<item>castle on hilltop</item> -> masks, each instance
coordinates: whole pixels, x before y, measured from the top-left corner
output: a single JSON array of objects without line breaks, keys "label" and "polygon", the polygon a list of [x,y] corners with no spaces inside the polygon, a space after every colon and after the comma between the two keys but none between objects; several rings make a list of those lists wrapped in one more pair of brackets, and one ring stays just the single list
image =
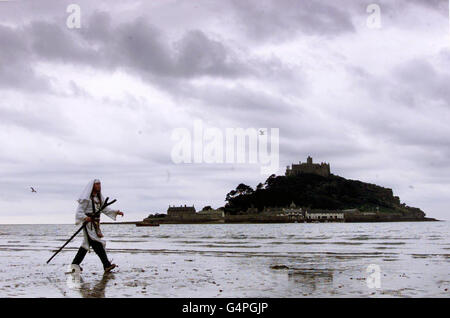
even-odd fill
[{"label": "castle on hilltop", "polygon": [[313,163],[313,161],[312,157],[308,156],[307,161],[306,163],[299,162],[299,164],[292,164],[292,167],[288,166],[287,166],[285,175],[288,176],[296,175],[301,174],[314,174],[326,177],[330,176],[331,172],[330,171],[330,164],[328,163],[323,163],[323,162],[319,164]]}]

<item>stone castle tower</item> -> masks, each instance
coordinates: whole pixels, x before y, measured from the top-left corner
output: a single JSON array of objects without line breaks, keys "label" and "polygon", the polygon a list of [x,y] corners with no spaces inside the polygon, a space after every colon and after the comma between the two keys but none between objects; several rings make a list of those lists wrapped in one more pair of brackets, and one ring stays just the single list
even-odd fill
[{"label": "stone castle tower", "polygon": [[323,163],[323,162],[319,164],[313,163],[313,161],[312,157],[308,156],[307,161],[306,163],[292,164],[292,167],[287,166],[286,172],[285,175],[288,176],[302,174],[314,174],[326,177],[330,176],[331,172],[330,171],[330,167],[329,163]]}]

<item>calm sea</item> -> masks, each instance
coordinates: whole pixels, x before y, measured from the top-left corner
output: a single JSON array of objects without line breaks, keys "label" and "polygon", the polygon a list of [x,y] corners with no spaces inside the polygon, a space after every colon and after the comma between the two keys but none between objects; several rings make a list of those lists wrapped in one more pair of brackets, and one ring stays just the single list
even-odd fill
[{"label": "calm sea", "polygon": [[89,253],[82,265],[84,269],[81,275],[66,275],[65,271],[81,243],[81,235],[48,265],[44,263],[52,254],[77,228],[71,225],[0,225],[0,297],[366,297],[450,297],[450,222],[406,222],[393,223],[267,224],[183,225],[162,225],[158,227],[136,227],[132,225],[103,225],[109,257],[120,266],[115,274],[104,276],[100,262],[94,253]]}]

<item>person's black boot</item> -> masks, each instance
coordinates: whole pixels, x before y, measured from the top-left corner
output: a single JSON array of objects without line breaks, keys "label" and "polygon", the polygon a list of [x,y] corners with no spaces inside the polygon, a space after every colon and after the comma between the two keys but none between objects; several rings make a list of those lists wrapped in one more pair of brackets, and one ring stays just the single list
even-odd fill
[{"label": "person's black boot", "polygon": [[115,268],[118,266],[116,264],[112,264],[109,266],[104,268],[105,273],[109,273],[110,272]]}]

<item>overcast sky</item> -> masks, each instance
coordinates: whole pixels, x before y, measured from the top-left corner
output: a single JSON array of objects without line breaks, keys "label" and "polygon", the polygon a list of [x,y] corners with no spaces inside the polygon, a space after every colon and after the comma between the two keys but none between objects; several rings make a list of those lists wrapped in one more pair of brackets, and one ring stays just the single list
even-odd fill
[{"label": "overcast sky", "polygon": [[[332,173],[388,187],[408,205],[420,207],[431,217],[449,220],[450,190],[450,88],[450,50],[449,9],[447,0],[361,1],[242,0],[142,1],[18,0],[0,3],[0,223],[73,223],[77,197],[91,178],[101,178],[104,194],[118,199],[117,207],[126,212],[125,221],[138,220],[151,213],[166,211],[169,204],[194,204],[198,210],[206,205],[223,206],[226,194],[242,182],[254,187],[266,179],[258,164],[174,164],[171,158],[173,129],[181,127],[192,129],[194,120],[201,120],[205,126],[219,128],[280,128],[280,175],[291,162],[304,161],[309,154],[317,161],[330,162]],[[68,29],[66,8],[74,2],[81,8],[81,28]],[[381,28],[368,23],[367,6],[373,3],[381,8]],[[30,193],[31,185],[39,192]]]}]

